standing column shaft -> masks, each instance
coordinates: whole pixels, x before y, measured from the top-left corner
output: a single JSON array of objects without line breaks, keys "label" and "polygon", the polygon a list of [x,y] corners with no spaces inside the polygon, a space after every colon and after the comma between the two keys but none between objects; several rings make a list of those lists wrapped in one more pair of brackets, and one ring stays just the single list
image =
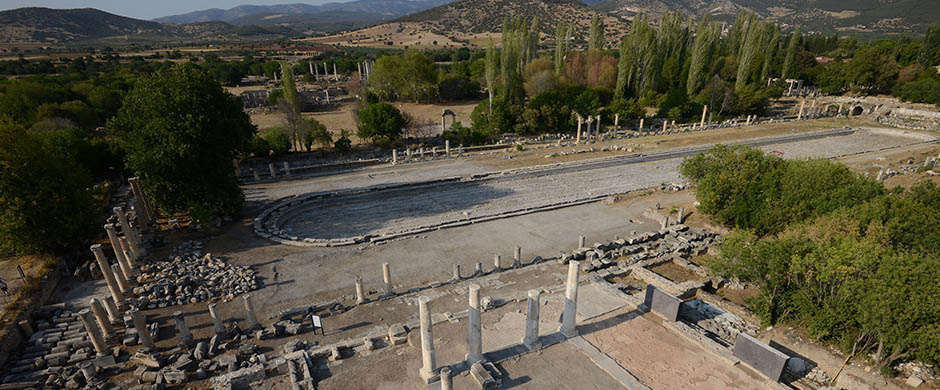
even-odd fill
[{"label": "standing column shaft", "polygon": [[190,346],[193,344],[193,337],[188,327],[185,322],[185,319],[181,311],[177,311],[172,314],[175,320],[180,334],[180,344]]},{"label": "standing column shaft", "polygon": [[452,372],[449,367],[443,367],[440,371],[440,376],[441,390],[453,390],[453,385]]},{"label": "standing column shaft", "polygon": [[144,316],[139,311],[135,309],[130,312],[134,326],[137,331],[139,339],[142,345],[146,348],[154,348],[154,344],[145,320]]},{"label": "standing column shaft", "polygon": [[571,260],[569,264],[565,303],[561,328],[560,332],[567,337],[573,337],[578,335],[576,327],[577,300],[579,269],[580,262]]},{"label": "standing column shaft", "polygon": [[383,263],[382,266],[384,286],[386,294],[392,294],[392,286],[390,272],[390,268],[389,263]]},{"label": "standing column shaft", "polygon": [[127,294],[130,290],[127,280],[119,266],[116,264],[112,264],[111,268],[114,275],[119,288],[123,293]]},{"label": "standing column shaft", "polygon": [[220,317],[216,309],[216,303],[209,303],[208,306],[209,314],[213,321],[214,327],[214,331],[216,335],[221,335],[225,333],[225,328],[223,322]]},{"label": "standing column shaft", "polygon": [[113,298],[105,298],[103,301],[106,310],[108,314],[109,319],[112,324],[116,324],[122,322],[122,313],[118,310]]},{"label": "standing column shaft", "polygon": [[513,268],[521,266],[521,247],[516,246],[514,249],[514,255],[513,262],[512,266]]},{"label": "standing column shaft", "polygon": [[533,290],[528,290],[528,302],[525,330],[525,335],[523,341],[524,345],[531,350],[540,348],[541,344],[539,338],[539,304],[540,290]]},{"label": "standing column shaft", "polygon": [[128,241],[125,237],[119,237],[118,239],[122,250],[125,254],[127,260],[126,264],[128,268],[126,272],[129,278],[132,278],[134,274],[134,270],[136,266],[137,255],[135,254]]},{"label": "standing column shaft", "polygon": [[147,226],[154,218],[154,213],[140,186],[139,178],[136,177],[128,179],[130,185],[139,209],[144,212],[138,213],[138,218],[143,226]]},{"label": "standing column shaft", "polygon": [[107,224],[103,226],[107,233],[114,252],[116,257],[117,262],[121,269],[125,273],[125,277],[129,277],[130,269],[127,257],[126,257],[124,252],[121,248],[120,240],[116,232],[113,224]]},{"label": "standing column shaft", "polygon": [[252,304],[250,298],[250,294],[244,294],[243,297],[244,306],[246,313],[246,319],[248,322],[248,328],[251,329],[257,328],[259,324]]},{"label": "standing column shaft", "polygon": [[100,301],[96,298],[92,298],[90,301],[90,306],[92,312],[96,318],[98,324],[102,331],[105,338],[110,338],[114,333],[114,329],[111,324],[107,314],[106,310]]},{"label": "standing column shaft", "polygon": [[100,270],[108,286],[109,290],[117,306],[122,306],[124,302],[124,296],[116,281],[109,264],[102,250],[100,244],[93,244],[91,249],[95,256]]},{"label": "standing column shaft", "polygon": [[115,214],[118,218],[119,224],[121,225],[123,234],[128,239],[131,246],[135,253],[137,252],[136,247],[140,242],[135,230],[131,226],[127,218],[127,216],[122,207],[114,207],[113,210]]},{"label": "standing column shaft", "polygon": [[497,254],[495,255],[494,256],[494,271],[498,271],[501,270],[501,256]]},{"label": "standing column shaft", "polygon": [[83,324],[96,351],[100,355],[107,353],[107,345],[100,331],[95,322],[93,315],[89,309],[84,309],[79,312],[80,319]]},{"label": "standing column shaft", "polygon": [[703,110],[700,124],[700,128],[703,129],[705,124],[707,109],[708,111],[708,107],[707,105],[703,107]]},{"label": "standing column shaft", "polygon": [[418,298],[419,308],[420,336],[422,350],[422,361],[423,365],[420,372],[421,375],[426,381],[434,377],[436,369],[436,364],[432,333],[432,322],[428,307],[429,297],[422,296]]},{"label": "standing column shaft", "polygon": [[357,299],[357,304],[362,304],[366,302],[366,300],[364,292],[363,283],[361,278],[357,276],[356,281],[355,279],[355,284]]},{"label": "standing column shaft", "polygon": [[582,235],[580,235],[578,241],[578,248],[584,248],[585,246],[586,237]]},{"label": "standing column shaft", "polygon": [[471,365],[483,359],[482,354],[481,312],[480,311],[480,285],[474,283],[469,285],[469,305],[468,309],[469,319],[469,327],[468,344],[469,348],[467,358],[468,365]]}]

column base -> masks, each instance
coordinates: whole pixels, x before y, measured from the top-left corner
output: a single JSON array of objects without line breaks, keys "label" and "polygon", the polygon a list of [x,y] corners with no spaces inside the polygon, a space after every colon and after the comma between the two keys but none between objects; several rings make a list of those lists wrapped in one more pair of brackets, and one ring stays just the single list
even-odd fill
[{"label": "column base", "polygon": [[564,329],[560,329],[559,332],[560,333],[567,338],[571,338],[579,336],[579,331],[575,328],[568,330]]},{"label": "column base", "polygon": [[440,376],[438,372],[427,371],[423,368],[419,372],[421,381],[425,384],[430,384],[436,382],[440,380]]},{"label": "column base", "polygon": [[537,340],[529,342],[525,340],[522,341],[522,345],[526,347],[528,350],[532,351],[536,350],[541,349],[543,345],[542,345],[541,341],[537,339]]}]

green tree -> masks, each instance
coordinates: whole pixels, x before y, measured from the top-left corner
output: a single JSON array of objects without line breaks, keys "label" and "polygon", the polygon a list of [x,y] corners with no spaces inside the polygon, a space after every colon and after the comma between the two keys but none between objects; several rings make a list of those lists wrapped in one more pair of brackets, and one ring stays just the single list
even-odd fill
[{"label": "green tree", "polygon": [[706,15],[698,26],[691,50],[691,59],[687,83],[687,95],[693,96],[703,89],[710,76],[708,72],[711,70],[713,59],[719,43],[721,28],[719,24],[710,22],[707,15]]},{"label": "green tree", "polygon": [[261,134],[261,137],[265,142],[272,155],[277,156],[285,154],[290,151],[292,144],[291,134],[282,126],[276,126],[264,130]]},{"label": "green tree", "polygon": [[554,66],[556,76],[560,76],[564,73],[563,71],[564,59],[567,54],[567,46],[569,35],[568,27],[566,23],[560,21],[557,26],[555,37]]},{"label": "green tree", "polygon": [[589,50],[603,50],[605,43],[604,33],[605,31],[605,26],[603,21],[598,15],[594,15],[592,19],[590,32],[589,37],[588,46]]},{"label": "green tree", "polygon": [[27,253],[56,250],[90,236],[97,221],[96,204],[90,191],[92,181],[85,169],[71,155],[63,153],[6,117],[0,117],[0,248],[7,252]]},{"label": "green tree", "polygon": [[359,113],[359,121],[358,136],[363,139],[370,139],[376,143],[386,145],[394,142],[400,139],[405,120],[400,111],[392,105],[385,103],[376,103],[368,106]]},{"label": "green tree", "polygon": [[786,53],[781,77],[784,79],[792,78],[794,73],[794,67],[802,36],[802,27],[798,25],[794,32],[791,34]]},{"label": "green tree", "polygon": [[133,90],[128,94],[118,115],[107,123],[107,129],[119,139],[126,152],[126,166],[141,177],[143,188],[158,209],[168,212],[186,211],[200,218],[218,214],[236,213],[242,207],[243,195],[232,168],[232,162],[240,148],[244,147],[256,132],[239,99],[227,92],[210,75],[190,63],[139,78]]},{"label": "green tree", "polygon": [[490,37],[486,51],[485,62],[485,76],[489,101],[489,112],[492,113],[492,109],[495,91],[497,84],[497,77],[499,70],[498,59],[492,37]]}]

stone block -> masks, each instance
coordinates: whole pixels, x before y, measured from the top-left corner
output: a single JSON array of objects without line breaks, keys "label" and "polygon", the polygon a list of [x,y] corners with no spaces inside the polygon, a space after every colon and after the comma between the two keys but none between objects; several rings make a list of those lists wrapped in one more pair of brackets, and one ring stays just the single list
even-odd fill
[{"label": "stone block", "polygon": [[649,284],[646,291],[644,303],[647,309],[660,315],[669,321],[677,322],[682,301],[678,298],[659,289],[653,285]]},{"label": "stone block", "polygon": [[392,345],[399,345],[403,344],[407,342],[407,332],[402,324],[395,324],[390,326],[388,331],[389,343]]},{"label": "stone block", "polygon": [[756,370],[774,381],[780,381],[783,372],[786,366],[789,356],[761,342],[755,338],[744,333],[740,333],[737,337],[733,350],[733,355]]}]

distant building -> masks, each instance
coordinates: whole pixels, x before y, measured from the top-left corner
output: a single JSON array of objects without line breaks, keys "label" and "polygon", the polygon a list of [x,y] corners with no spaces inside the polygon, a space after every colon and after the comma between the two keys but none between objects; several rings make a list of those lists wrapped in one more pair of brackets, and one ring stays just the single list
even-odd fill
[{"label": "distant building", "polygon": [[251,90],[243,92],[239,95],[243,103],[245,108],[254,108],[266,106],[268,105],[268,101],[269,91],[265,90]]},{"label": "distant building", "polygon": [[823,56],[819,56],[815,58],[817,64],[828,64],[834,61],[836,59],[829,57]]}]

